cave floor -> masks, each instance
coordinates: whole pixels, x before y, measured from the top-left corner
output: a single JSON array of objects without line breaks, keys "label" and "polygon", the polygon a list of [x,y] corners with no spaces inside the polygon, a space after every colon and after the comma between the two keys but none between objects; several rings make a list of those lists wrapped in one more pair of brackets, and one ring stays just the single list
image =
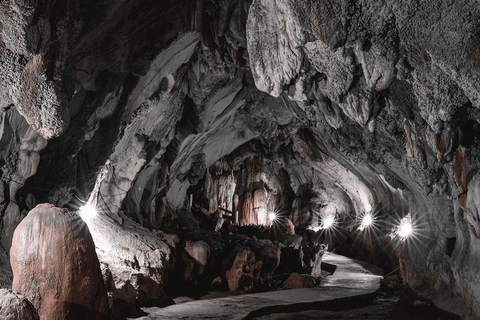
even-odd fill
[{"label": "cave floor", "polygon": [[332,253],[326,252],[323,257],[323,262],[336,266],[336,272],[322,280],[321,284],[314,288],[284,290],[235,296],[216,299],[195,301],[174,305],[158,310],[147,316],[139,319],[149,320],[166,319],[250,319],[274,313],[280,313],[299,312],[305,310],[312,310],[335,305],[339,306],[347,302],[351,303],[354,297],[355,303],[370,302],[380,287],[380,281],[383,270],[372,265]]},{"label": "cave floor", "polygon": [[367,306],[361,307],[351,307],[345,304],[343,307],[329,309],[315,310],[308,310],[295,312],[279,313],[271,313],[267,315],[249,318],[252,320],[289,320],[293,319],[298,320],[388,320],[459,320],[458,316],[448,314],[428,304],[405,304],[401,299],[398,292],[389,292],[380,290],[372,303]]}]

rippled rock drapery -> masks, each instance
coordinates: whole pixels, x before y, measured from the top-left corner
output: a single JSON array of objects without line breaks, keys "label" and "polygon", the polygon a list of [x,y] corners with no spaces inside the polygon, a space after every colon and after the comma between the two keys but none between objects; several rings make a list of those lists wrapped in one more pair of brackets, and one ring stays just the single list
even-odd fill
[{"label": "rippled rock drapery", "polygon": [[[99,258],[111,275],[110,291],[122,301],[147,303],[146,291],[160,299],[164,294],[164,278],[170,265],[170,248],[154,230],[170,226],[192,230],[201,227],[188,200],[212,214],[218,206],[239,207],[245,222],[265,223],[265,211],[280,210],[300,229],[317,226],[324,215],[336,214],[341,221],[354,225],[366,212],[375,213],[384,226],[411,212],[415,223],[422,231],[421,246],[402,247],[387,239],[377,243],[364,239],[370,252],[390,245],[399,256],[405,282],[416,292],[433,300],[440,307],[474,318],[480,314],[477,262],[479,238],[478,167],[480,159],[480,64],[479,9],[474,1],[343,1],[317,0],[119,1],[108,3],[93,1],[18,1],[0,3],[1,34],[0,49],[1,196],[0,203],[3,251],[8,252],[15,227],[37,203],[46,202],[76,210],[100,181],[93,194],[109,235],[97,244]],[[0,279],[8,283],[10,276],[0,252],[0,267],[7,270]],[[149,259],[156,263],[154,276],[148,275]],[[151,246],[161,253],[159,258],[148,254]],[[125,250],[120,242],[128,243],[134,250]],[[126,269],[139,276],[130,279]],[[106,243],[118,250],[106,250]]]},{"label": "rippled rock drapery", "polygon": [[31,301],[37,310],[41,319],[105,319],[109,315],[106,289],[101,276],[100,266],[93,241],[87,226],[78,215],[65,209],[57,208],[49,204],[40,204],[30,211],[15,230],[11,252],[11,262],[13,273],[13,290],[18,291]]}]

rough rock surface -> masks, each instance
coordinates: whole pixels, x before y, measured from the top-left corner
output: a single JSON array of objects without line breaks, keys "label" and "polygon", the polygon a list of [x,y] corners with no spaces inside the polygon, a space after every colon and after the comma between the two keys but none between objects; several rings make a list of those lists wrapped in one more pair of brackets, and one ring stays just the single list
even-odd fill
[{"label": "rough rock surface", "polygon": [[143,305],[162,304],[165,297],[165,284],[167,275],[170,270],[171,249],[167,244],[167,237],[158,235],[147,229],[134,224],[126,224],[122,227],[116,222],[101,216],[87,222],[94,241],[98,258],[102,264],[102,273],[107,290],[112,297],[114,305],[119,307],[113,309],[117,316],[136,305]]},{"label": "rough rock surface", "polygon": [[182,266],[184,269],[183,275],[183,279],[187,282],[193,282],[199,276],[203,274],[210,254],[210,248],[208,244],[204,241],[200,241],[194,242],[190,241],[186,241],[185,250],[186,254],[182,255]]},{"label": "rough rock surface", "polygon": [[[470,220],[472,206],[468,207],[467,184],[473,183],[476,170],[478,140],[473,137],[478,135],[478,78],[480,74],[474,54],[478,39],[477,24],[470,18],[479,14],[471,3],[442,2],[432,15],[427,3],[368,2],[328,1],[258,1],[252,3],[247,24],[247,37],[253,77],[258,88],[274,96],[287,95],[306,113],[303,119],[316,122],[313,130],[323,155],[315,155],[313,147],[310,161],[335,162],[332,173],[328,164],[318,170],[338,177],[337,182],[347,193],[357,214],[374,209],[401,215],[405,209],[414,214],[419,231],[429,239],[443,239],[418,248],[410,247],[401,251],[403,274],[407,282],[414,290],[430,297],[444,308],[462,314],[478,313],[478,292],[461,279],[460,273],[474,277],[475,271],[458,261],[475,257],[477,236],[467,229],[475,230],[476,223]],[[399,200],[385,200],[379,199],[396,189],[401,192]],[[466,309],[456,302],[458,298],[467,300]],[[399,204],[394,210],[385,208],[392,201]],[[444,36],[447,30],[455,30],[455,35]],[[439,21],[435,28],[430,28],[434,21]],[[465,152],[469,155],[467,161],[463,156]],[[302,146],[304,154],[309,152]]]},{"label": "rough rock surface", "polygon": [[102,279],[100,268],[93,241],[87,226],[78,215],[67,210],[58,208],[48,204],[40,204],[33,209],[15,230],[11,252],[11,262],[13,273],[13,290],[17,291],[29,299],[38,311],[41,319],[105,319],[108,315],[107,294]]},{"label": "rough rock surface", "polygon": [[261,261],[256,261],[255,256],[248,247],[240,247],[235,249],[232,255],[234,261],[230,262],[231,266],[227,271],[225,275],[228,285],[229,291],[242,291],[249,292],[253,291],[254,285],[258,282],[263,262]]},{"label": "rough rock surface", "polygon": [[292,273],[287,279],[283,285],[283,289],[292,289],[309,288],[313,287],[318,284],[318,283],[314,277],[312,276],[296,273]]},{"label": "rough rock surface", "polygon": [[[136,300],[146,292],[157,298],[164,296],[165,275],[171,265],[171,248],[151,229],[198,230],[204,218],[221,206],[239,214],[241,224],[258,223],[282,227],[267,220],[270,210],[291,220],[300,235],[307,228],[318,228],[325,217],[335,215],[344,240],[336,242],[339,248],[350,247],[368,258],[381,251],[394,267],[399,261],[406,286],[445,309],[470,318],[480,317],[479,257],[480,71],[480,10],[476,1],[314,0],[125,1],[35,1],[19,0],[0,3],[0,112],[1,220],[0,279],[7,284],[12,279],[5,257],[12,243],[13,230],[37,203],[47,202],[75,210],[92,192],[108,235],[97,243],[98,258],[107,264],[116,288],[125,293],[132,282],[149,289],[132,290],[121,299]],[[418,238],[403,242],[387,236],[392,226],[410,212]],[[378,230],[374,237],[357,229],[365,212],[375,214]],[[155,273],[149,274],[149,261],[153,261]],[[149,254],[151,248],[160,255]],[[301,256],[296,261],[306,264]]]},{"label": "rough rock surface", "polygon": [[40,319],[37,311],[30,301],[29,301],[23,296],[11,290],[7,289],[0,289],[0,319],[5,320],[38,320]]}]

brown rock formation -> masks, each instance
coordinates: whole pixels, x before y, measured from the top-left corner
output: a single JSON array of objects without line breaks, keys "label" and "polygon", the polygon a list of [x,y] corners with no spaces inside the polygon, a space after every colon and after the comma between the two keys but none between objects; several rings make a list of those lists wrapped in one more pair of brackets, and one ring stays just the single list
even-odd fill
[{"label": "brown rock formation", "polygon": [[283,233],[285,237],[289,237],[295,235],[295,227],[291,220],[287,218],[285,220],[284,218],[283,224],[284,230],[283,228]]},{"label": "brown rock formation", "polygon": [[15,230],[11,252],[11,262],[14,278],[12,287],[30,300],[37,309],[42,320],[81,319],[105,319],[108,314],[107,298],[93,241],[86,225],[79,216],[64,209],[57,208],[50,204],[40,204],[31,211]]},{"label": "brown rock formation", "polygon": [[318,283],[314,277],[309,275],[305,275],[297,273],[292,273],[288,278],[283,285],[283,289],[292,289],[309,288],[313,287],[318,284]]},{"label": "brown rock formation", "polygon": [[244,291],[248,292],[253,290],[254,286],[259,278],[263,262],[261,261],[256,261],[255,256],[249,248],[241,247],[243,248],[237,248],[234,252],[234,259],[229,270],[225,274],[228,285],[229,291]]},{"label": "brown rock formation", "polygon": [[185,252],[182,256],[182,268],[184,268],[183,279],[187,282],[191,282],[196,283],[198,276],[202,275],[205,269],[210,253],[210,248],[208,244],[204,241],[199,241],[195,242],[191,241],[186,241]]}]

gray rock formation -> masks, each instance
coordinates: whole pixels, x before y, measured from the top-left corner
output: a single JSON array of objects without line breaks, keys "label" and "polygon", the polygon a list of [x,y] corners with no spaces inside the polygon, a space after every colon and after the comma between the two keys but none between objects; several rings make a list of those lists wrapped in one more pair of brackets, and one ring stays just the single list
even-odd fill
[{"label": "gray rock formation", "polygon": [[[88,222],[112,300],[144,305],[161,302],[168,288],[168,275],[174,263],[178,240],[158,231],[195,232],[220,207],[238,213],[241,224],[257,223],[272,224],[267,217],[271,211],[292,221],[298,234],[308,228],[317,230],[325,217],[335,216],[337,224],[366,247],[360,254],[373,259],[382,252],[392,264],[399,263],[405,284],[441,308],[471,318],[480,317],[480,292],[477,259],[480,253],[480,180],[479,176],[480,150],[480,9],[475,1],[266,0],[128,1],[41,1],[13,0],[0,3],[0,148],[0,217],[1,221],[0,278],[3,285],[12,281],[7,258],[15,228],[36,204],[46,202],[75,211],[89,199],[97,207],[98,217]],[[392,227],[410,212],[415,236],[406,240],[388,237]],[[358,230],[363,215],[373,213],[378,229],[375,239]],[[195,252],[191,254],[191,266],[209,268]],[[187,240],[208,242],[211,260],[217,250],[205,238]],[[244,252],[241,261],[248,262],[253,253]]]},{"label": "gray rock formation", "polygon": [[0,289],[0,316],[2,320],[38,320],[40,319],[36,309],[25,297],[11,290],[7,289]]}]

